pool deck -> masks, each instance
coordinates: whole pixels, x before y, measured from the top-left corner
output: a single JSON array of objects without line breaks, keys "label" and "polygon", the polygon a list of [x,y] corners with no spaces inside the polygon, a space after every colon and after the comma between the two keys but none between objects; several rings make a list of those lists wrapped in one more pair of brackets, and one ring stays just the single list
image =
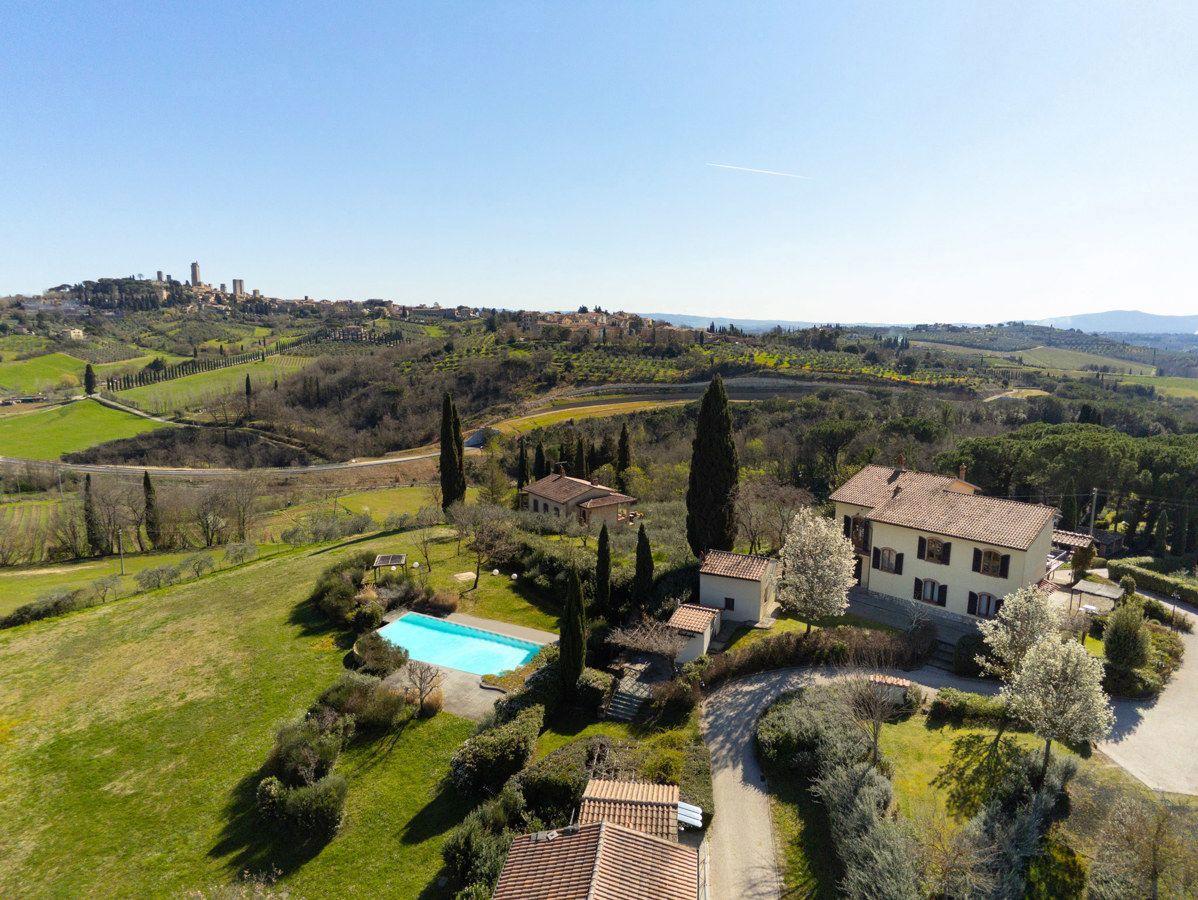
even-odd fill
[{"label": "pool deck", "polygon": [[[481,720],[493,709],[494,705],[504,694],[500,691],[482,687],[481,676],[442,666],[437,666],[442,676],[443,709],[451,713],[477,721]],[[554,642],[559,638],[556,634],[494,620],[454,612],[445,618],[461,625],[484,630],[542,645]],[[404,684],[403,669],[386,679],[398,687]],[[396,610],[386,615],[383,621],[388,623],[401,617],[408,610]]]}]

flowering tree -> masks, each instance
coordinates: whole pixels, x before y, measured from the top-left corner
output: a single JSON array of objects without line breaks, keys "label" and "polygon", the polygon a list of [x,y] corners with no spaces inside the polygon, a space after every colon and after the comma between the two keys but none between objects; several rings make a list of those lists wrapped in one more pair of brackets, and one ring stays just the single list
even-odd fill
[{"label": "flowering tree", "polygon": [[1003,693],[1013,714],[1047,742],[1039,780],[1042,785],[1048,767],[1052,741],[1079,743],[1097,740],[1107,735],[1114,723],[1114,715],[1106,695],[1102,689],[1103,666],[1101,661],[1089,654],[1082,644],[1053,633],[1042,638],[1027,651]]},{"label": "flowering tree", "polygon": [[979,629],[989,650],[989,656],[976,656],[976,661],[983,670],[1005,681],[1010,681],[1029,649],[1045,636],[1058,634],[1061,626],[1060,614],[1046,593],[1034,587],[1023,587],[1006,596],[996,616],[979,624]]},{"label": "flowering tree", "polygon": [[778,599],[783,609],[807,621],[809,632],[812,619],[843,614],[848,605],[847,594],[853,583],[854,552],[851,544],[832,521],[815,513],[810,507],[800,509],[791,521],[782,550],[783,571],[778,588]]}]

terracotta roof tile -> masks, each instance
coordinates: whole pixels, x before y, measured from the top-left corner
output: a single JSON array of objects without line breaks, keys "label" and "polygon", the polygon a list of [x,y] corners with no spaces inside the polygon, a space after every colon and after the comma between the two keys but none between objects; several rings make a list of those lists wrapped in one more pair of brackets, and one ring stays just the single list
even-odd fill
[{"label": "terracotta roof tile", "polygon": [[665,900],[695,900],[698,892],[698,859],[694,849],[609,822],[598,822],[561,830],[517,837],[513,842],[493,895],[493,900]]},{"label": "terracotta roof tile", "polygon": [[756,581],[762,580],[771,562],[769,558],[761,556],[742,554],[718,550],[711,550],[704,556],[700,572],[705,574]]},{"label": "terracotta roof tile", "polygon": [[578,505],[584,508],[593,508],[623,503],[637,503],[636,498],[617,492],[613,492],[605,496],[587,500]]},{"label": "terracotta roof tile", "polygon": [[587,824],[606,821],[674,842],[678,840],[678,805],[680,797],[678,785],[601,779],[591,779],[584,791],[579,811],[579,824]]},{"label": "terracotta roof tile", "polygon": [[1078,548],[1087,547],[1095,544],[1095,539],[1088,534],[1063,530],[1053,530],[1052,543],[1060,546]]},{"label": "terracotta roof tile", "polygon": [[524,490],[558,502],[567,502],[583,495],[597,487],[605,491],[610,491],[610,489],[595,485],[588,481],[561,474],[552,474],[524,486]]},{"label": "terracotta roof tile", "polygon": [[707,631],[711,624],[720,614],[719,609],[692,604],[681,604],[673,613],[668,621],[669,625],[679,630],[697,634]]}]

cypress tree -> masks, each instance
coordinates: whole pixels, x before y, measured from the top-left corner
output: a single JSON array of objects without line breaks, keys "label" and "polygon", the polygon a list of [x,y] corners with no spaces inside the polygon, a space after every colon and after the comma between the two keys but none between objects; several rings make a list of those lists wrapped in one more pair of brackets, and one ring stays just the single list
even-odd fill
[{"label": "cypress tree", "polygon": [[1158,556],[1163,556],[1168,554],[1168,534],[1169,526],[1167,510],[1163,507],[1158,516],[1154,529],[1154,550]]},{"label": "cypress tree", "polygon": [[569,577],[565,607],[563,612],[559,642],[559,659],[558,666],[563,695],[568,698],[573,698],[585,666],[585,622],[583,608],[581,585],[577,570],[572,569]]},{"label": "cypress tree", "polygon": [[709,549],[731,550],[736,536],[735,495],[738,482],[738,461],[727,397],[721,377],[717,372],[704,395],[698,419],[693,447],[687,494],[687,539],[692,551],[700,557]]},{"label": "cypress tree", "polygon": [[535,478],[539,480],[550,474],[543,441],[538,441],[537,445],[535,449],[533,470]]},{"label": "cypress tree", "polygon": [[464,463],[464,442],[461,423],[457,409],[451,398],[452,423],[452,434],[455,442],[458,471],[462,486],[462,495],[464,498],[465,488]]},{"label": "cypress tree", "polygon": [[595,576],[594,599],[594,608],[599,615],[610,621],[614,619],[613,611],[611,607],[611,561],[608,529],[605,522],[601,527],[598,539]]},{"label": "cypress tree", "polygon": [[618,444],[615,463],[615,468],[618,473],[622,475],[632,464],[632,455],[631,442],[626,423],[622,423]]},{"label": "cypress tree", "polygon": [[651,604],[653,587],[654,565],[651,549],[643,523],[639,526],[635,556],[634,576],[632,586],[632,603],[633,609],[641,617],[648,615],[648,611]]},{"label": "cypress tree", "polygon": [[460,443],[460,433],[455,437],[454,430],[458,419],[451,395],[446,391],[443,400],[442,417],[440,433],[440,479],[442,495],[442,508],[447,509],[455,503],[463,500],[465,495],[465,483],[459,447]]},{"label": "cypress tree", "polygon": [[245,383],[244,387],[247,404],[252,400],[252,387],[249,373],[247,372],[245,379]]},{"label": "cypress tree", "polygon": [[156,502],[156,492],[148,471],[143,471],[144,517],[145,528],[150,547],[158,549],[161,537],[161,528],[159,512]]},{"label": "cypress tree", "polygon": [[1077,523],[1077,518],[1078,510],[1076,496],[1072,493],[1073,489],[1071,485],[1067,487],[1067,493],[1062,497],[1061,506],[1061,527],[1066,530],[1075,530]]},{"label": "cypress tree", "polygon": [[92,555],[99,556],[105,554],[105,540],[103,527],[96,509],[92,489],[92,480],[90,473],[85,476],[83,505],[83,513],[86,538],[89,549]]},{"label": "cypress tree", "polygon": [[95,372],[91,363],[87,363],[85,367],[84,378],[85,393],[91,395],[95,393],[97,384]]},{"label": "cypress tree", "polygon": [[520,437],[518,441],[517,492],[521,491],[529,481],[529,468],[526,445],[523,437]]},{"label": "cypress tree", "polygon": [[588,474],[586,448],[580,435],[577,439],[574,456],[573,469],[574,476],[580,478],[586,478]]}]

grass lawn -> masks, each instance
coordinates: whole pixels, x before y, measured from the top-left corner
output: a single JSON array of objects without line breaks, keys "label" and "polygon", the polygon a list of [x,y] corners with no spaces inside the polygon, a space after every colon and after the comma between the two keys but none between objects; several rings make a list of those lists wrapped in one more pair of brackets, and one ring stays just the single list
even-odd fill
[{"label": "grass lawn", "polygon": [[92,400],[80,400],[65,405],[0,419],[0,455],[34,459],[56,459],[66,453],[84,449],[107,441],[134,436],[147,431],[169,426],[128,413],[106,407]]},{"label": "grass lawn", "polygon": [[1130,376],[1121,380],[1130,383],[1153,386],[1159,394],[1167,396],[1185,399],[1198,398],[1198,379],[1179,376]]},{"label": "grass lawn", "polygon": [[[336,498],[337,510],[358,513],[366,513],[380,523],[390,515],[415,515],[421,508],[438,505],[430,499],[428,487],[423,485],[412,485],[351,493]],[[331,510],[334,502],[330,499],[307,502],[276,511],[267,516],[258,527],[258,532],[263,540],[274,537],[306,515],[321,510]],[[478,489],[471,485],[467,490],[467,502],[476,500]]]},{"label": "grass lawn", "polygon": [[[96,580],[120,572],[120,561],[118,557],[108,557],[104,559],[49,563],[0,569],[0,616],[5,615],[17,607],[34,600],[51,590],[61,588],[74,589],[84,587]],[[125,554],[125,574],[114,594],[131,594],[140,590],[134,576],[144,569],[162,565],[174,565],[199,551],[191,550],[180,552]],[[219,548],[207,552],[211,557],[217,570],[227,567],[223,559],[223,551]],[[259,555],[266,555],[282,549],[276,545],[263,545],[259,547]]]},{"label": "grass lawn", "polygon": [[[805,621],[786,614],[780,614],[772,628],[760,629],[749,626],[743,627],[732,635],[726,649],[741,648],[783,633],[797,631],[805,631],[807,626]],[[886,631],[895,631],[888,626],[848,613],[842,616],[825,618],[813,621],[812,630],[842,626],[851,626]]]},{"label": "grass lawn", "polygon": [[272,385],[274,379],[283,377],[308,365],[313,360],[291,356],[271,356],[266,360],[242,364],[133,388],[117,393],[120,399],[134,402],[138,407],[157,414],[170,413],[200,405],[225,394],[243,391],[246,374],[259,392]]},{"label": "grass lawn", "polygon": [[493,427],[505,434],[518,434],[568,421],[628,414],[645,411],[662,407],[693,402],[689,400],[632,400],[626,401],[559,408],[503,421]]},{"label": "grass lawn", "polygon": [[72,379],[75,386],[81,384],[85,362],[62,352],[55,352],[27,359],[0,363],[0,390],[16,393],[34,393],[62,386],[67,375]]},{"label": "grass lawn", "polygon": [[300,713],[343,671],[344,641],[303,601],[315,577],[332,561],[363,549],[383,550],[391,541],[374,539],[252,563],[246,567],[0,634],[0,821],[0,896],[174,896],[227,883],[246,867],[279,866],[286,887],[298,896],[416,896],[437,876],[440,843],[463,811],[463,801],[437,792],[452,749],[469,735],[474,725],[445,713],[403,729],[395,738],[347,752],[337,767],[350,781],[347,822],[341,834],[314,855],[267,844],[245,806],[277,723]]}]

